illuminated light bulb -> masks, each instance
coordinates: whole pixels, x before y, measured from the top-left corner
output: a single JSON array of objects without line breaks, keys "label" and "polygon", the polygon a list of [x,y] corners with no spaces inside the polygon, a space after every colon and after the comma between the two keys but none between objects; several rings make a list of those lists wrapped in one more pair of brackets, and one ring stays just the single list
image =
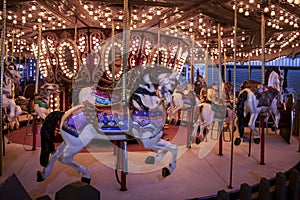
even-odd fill
[{"label": "illuminated light bulb", "polygon": [[269,12],[269,8],[267,7],[265,7],[264,10],[265,13]]},{"label": "illuminated light bulb", "polygon": [[269,21],[267,24],[267,26],[272,26],[272,22]]},{"label": "illuminated light bulb", "polygon": [[28,15],[29,18],[32,18],[32,14],[30,12]]},{"label": "illuminated light bulb", "polygon": [[284,21],[284,23],[289,23],[289,19],[287,17]]},{"label": "illuminated light bulb", "polygon": [[279,18],[280,21],[283,21],[284,19],[285,18],[281,15]]},{"label": "illuminated light bulb", "polygon": [[243,11],[244,11],[242,7],[241,6],[238,10],[239,13],[243,13]]},{"label": "illuminated light bulb", "polygon": [[32,5],[31,9],[34,10],[36,10],[36,6],[34,5]]},{"label": "illuminated light bulb", "polygon": [[291,26],[293,26],[294,22],[292,21],[290,21],[289,24]]},{"label": "illuminated light bulb", "polygon": [[275,16],[275,14],[276,14],[274,10],[272,10],[270,14],[271,16]]},{"label": "illuminated light bulb", "polygon": [[7,18],[8,20],[12,20],[12,16],[10,15],[8,15]]},{"label": "illuminated light bulb", "polygon": [[161,15],[161,11],[159,10],[158,9],[156,14],[158,15]]},{"label": "illuminated light bulb", "polygon": [[245,16],[249,16],[249,14],[250,14],[248,10],[246,10],[244,14]]},{"label": "illuminated light bulb", "polygon": [[299,5],[300,1],[298,0],[294,0],[294,4]]}]

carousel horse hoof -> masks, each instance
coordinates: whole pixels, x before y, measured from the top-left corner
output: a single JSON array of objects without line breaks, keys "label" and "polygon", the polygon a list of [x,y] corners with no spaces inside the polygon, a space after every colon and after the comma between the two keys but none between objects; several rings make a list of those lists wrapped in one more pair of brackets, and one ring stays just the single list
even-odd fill
[{"label": "carousel horse hoof", "polygon": [[274,126],[272,126],[271,129],[274,133],[276,131],[276,127]]},{"label": "carousel horse hoof", "polygon": [[153,156],[148,156],[145,161],[146,164],[154,164],[155,161],[155,157]]},{"label": "carousel horse hoof", "polygon": [[255,138],[253,139],[255,144],[259,144],[260,142],[260,138]]},{"label": "carousel horse hoof", "polygon": [[81,178],[81,182],[83,182],[89,184],[90,184],[91,180],[92,179],[88,178],[83,177]]},{"label": "carousel horse hoof", "polygon": [[169,176],[170,174],[170,172],[168,168],[164,167],[162,170],[162,176],[165,177]]},{"label": "carousel horse hoof", "polygon": [[201,143],[201,141],[200,137],[196,137],[196,143],[197,145]]},{"label": "carousel horse hoof", "polygon": [[37,182],[41,182],[44,181],[43,177],[42,176],[42,172],[41,171],[37,171]]},{"label": "carousel horse hoof", "polygon": [[236,138],[234,142],[235,147],[236,146],[239,146],[241,142],[241,139],[240,138]]}]

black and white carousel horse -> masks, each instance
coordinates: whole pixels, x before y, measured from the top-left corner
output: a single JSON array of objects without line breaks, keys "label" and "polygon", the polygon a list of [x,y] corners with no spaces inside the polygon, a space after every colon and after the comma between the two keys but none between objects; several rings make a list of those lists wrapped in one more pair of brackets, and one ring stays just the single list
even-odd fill
[{"label": "black and white carousel horse", "polygon": [[13,129],[14,127],[18,128],[19,126],[18,121],[17,119],[22,112],[22,110],[20,106],[16,105],[15,98],[15,94],[14,92],[15,84],[17,84],[20,79],[20,75],[16,69],[16,65],[12,62],[5,62],[4,65],[4,73],[3,88],[3,92],[2,99],[3,97],[2,104],[3,108],[6,109],[7,116],[9,123],[10,128]]},{"label": "black and white carousel horse", "polygon": [[252,81],[241,84],[244,89],[239,93],[237,103],[237,124],[239,133],[239,137],[235,138],[235,145],[239,145],[243,139],[244,133],[244,126],[245,120],[247,113],[250,113],[250,119],[248,123],[249,128],[254,134],[254,142],[259,144],[260,140],[260,135],[258,131],[255,127],[255,122],[260,112],[272,112],[275,118],[273,130],[276,130],[278,127],[280,118],[280,114],[277,108],[277,104],[282,90],[283,80],[278,72],[272,71],[269,76],[268,81],[268,85],[269,86],[265,87],[258,82]]},{"label": "black and white carousel horse", "polygon": [[[89,100],[85,101],[80,105],[74,107],[64,113],[58,111],[52,112],[47,116],[41,129],[42,146],[40,158],[40,164],[44,167],[43,171],[37,173],[37,180],[42,181],[48,177],[56,160],[72,167],[77,171],[82,174],[82,181],[90,182],[91,177],[86,167],[83,166],[73,160],[74,155],[81,151],[92,139],[111,140],[109,133],[113,132],[115,136],[114,139],[126,140],[129,137],[133,137],[146,148],[149,148],[157,152],[156,156],[148,156],[144,162],[148,164],[155,164],[163,159],[167,152],[171,152],[171,159],[168,167],[164,167],[162,171],[163,178],[172,173],[176,167],[176,162],[178,151],[178,147],[170,142],[162,139],[163,134],[162,130],[164,126],[166,118],[166,107],[170,102],[177,83],[176,77],[178,73],[174,73],[169,69],[162,67],[148,67],[142,69],[140,74],[133,82],[132,87],[128,86],[131,79],[127,82],[127,88],[130,92],[128,96],[128,101],[114,102],[110,105],[98,104],[91,103]],[[60,131],[64,142],[60,144],[55,151],[53,141],[54,130],[53,126],[60,120]],[[52,155],[49,160],[50,153]]]}]

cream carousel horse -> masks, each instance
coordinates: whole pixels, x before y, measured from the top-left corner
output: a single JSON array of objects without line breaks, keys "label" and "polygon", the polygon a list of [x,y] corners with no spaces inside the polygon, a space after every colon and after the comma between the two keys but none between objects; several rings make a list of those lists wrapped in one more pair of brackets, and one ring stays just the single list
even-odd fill
[{"label": "cream carousel horse", "polygon": [[14,84],[18,84],[18,81],[21,79],[20,75],[16,69],[16,65],[15,64],[11,62],[7,63],[5,61],[4,66],[4,75],[3,86],[2,105],[4,109],[8,109],[10,111],[6,114],[8,115],[8,120],[10,125],[10,129],[13,129],[14,127],[18,128],[19,126],[18,121],[17,119],[22,112],[20,106],[17,106],[14,97]]},{"label": "cream carousel horse", "polygon": [[239,94],[237,104],[237,120],[239,135],[235,140],[235,145],[239,145],[243,139],[244,131],[244,123],[247,113],[250,113],[250,119],[248,123],[249,128],[254,134],[254,142],[259,144],[260,140],[260,136],[259,132],[255,129],[255,122],[260,112],[272,112],[275,117],[274,124],[274,128],[277,129],[279,124],[280,117],[280,113],[277,109],[277,104],[282,88],[283,80],[279,74],[274,71],[272,71],[269,76],[268,81],[268,87],[264,88],[263,86],[258,84],[254,89],[248,88],[244,88]]},{"label": "cream carousel horse", "polygon": [[[163,178],[170,175],[176,167],[176,162],[178,151],[178,147],[170,142],[162,139],[163,134],[162,130],[164,126],[166,118],[166,107],[170,102],[177,83],[176,77],[178,73],[174,73],[169,69],[161,67],[148,67],[142,71],[140,75],[135,79],[135,84],[130,89],[128,105],[121,102],[116,103],[114,102],[110,105],[101,105],[98,107],[94,104],[88,101],[84,101],[83,105],[76,106],[64,113],[58,111],[50,113],[46,118],[41,129],[42,146],[40,158],[40,164],[45,167],[42,172],[38,171],[37,176],[37,181],[42,181],[48,177],[56,160],[72,167],[77,171],[82,174],[82,181],[89,183],[91,178],[87,168],[74,161],[73,157],[85,147],[92,139],[109,140],[113,136],[107,134],[112,132],[124,140],[128,137],[133,137],[146,148],[149,148],[157,152],[157,156],[150,156],[146,158],[145,163],[149,164],[153,164],[161,161],[167,152],[171,152],[171,159],[168,167],[164,167],[162,171]],[[54,128],[51,128],[61,119],[60,126],[61,135],[64,141],[55,151],[52,139],[54,132]],[[53,154],[49,159],[49,154]]]}]

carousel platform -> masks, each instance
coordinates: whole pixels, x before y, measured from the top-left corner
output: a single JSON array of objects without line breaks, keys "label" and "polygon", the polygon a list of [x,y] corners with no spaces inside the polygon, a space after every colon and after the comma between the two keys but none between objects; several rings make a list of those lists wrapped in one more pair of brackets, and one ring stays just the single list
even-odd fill
[{"label": "carousel platform", "polygon": [[[179,130],[177,126],[171,126],[164,132],[170,137],[171,141],[179,146],[179,158],[177,163],[177,167],[173,174],[164,179],[161,174],[161,168],[168,163],[168,154],[160,164],[150,167],[144,163],[145,158],[152,152],[142,148],[138,148],[136,144],[128,144],[128,156],[129,160],[128,167],[129,172],[127,176],[127,191],[119,191],[120,186],[116,180],[113,167],[115,163],[115,159],[109,146],[105,146],[101,152],[101,147],[96,148],[91,147],[86,151],[80,153],[75,156],[75,160],[79,162],[87,167],[92,177],[91,185],[101,192],[101,199],[157,199],[161,200],[168,199],[195,199],[205,196],[214,195],[220,190],[233,191],[239,189],[242,183],[253,185],[258,183],[262,177],[269,179],[275,177],[276,172],[285,172],[295,166],[300,161],[299,144],[299,138],[292,136],[290,144],[287,144],[279,134],[275,134],[270,131],[266,134],[265,157],[265,165],[260,165],[260,145],[252,144],[251,156],[248,158],[248,142],[244,142],[239,146],[234,148],[232,185],[234,189],[228,189],[230,177],[230,156],[231,142],[223,142],[223,156],[219,156],[218,141],[215,141],[211,151],[204,156],[200,155],[205,142],[199,145],[193,144],[191,148],[185,148],[186,134],[183,129]],[[0,178],[0,183],[4,181],[13,174],[15,174],[31,198],[35,199],[44,195],[48,195],[51,199],[55,199],[55,193],[65,186],[73,182],[80,180],[81,176],[73,169],[58,162],[55,163],[53,170],[49,177],[43,182],[36,182],[36,171],[43,169],[39,164],[39,154],[40,152],[39,143],[37,143],[37,149],[32,152],[30,142],[22,143],[13,139],[14,131],[11,134],[11,143],[5,145],[6,153],[3,157],[3,172]],[[25,131],[20,129],[19,134],[24,137]],[[246,128],[246,133],[250,133]],[[25,136],[28,138],[32,136]]]}]

